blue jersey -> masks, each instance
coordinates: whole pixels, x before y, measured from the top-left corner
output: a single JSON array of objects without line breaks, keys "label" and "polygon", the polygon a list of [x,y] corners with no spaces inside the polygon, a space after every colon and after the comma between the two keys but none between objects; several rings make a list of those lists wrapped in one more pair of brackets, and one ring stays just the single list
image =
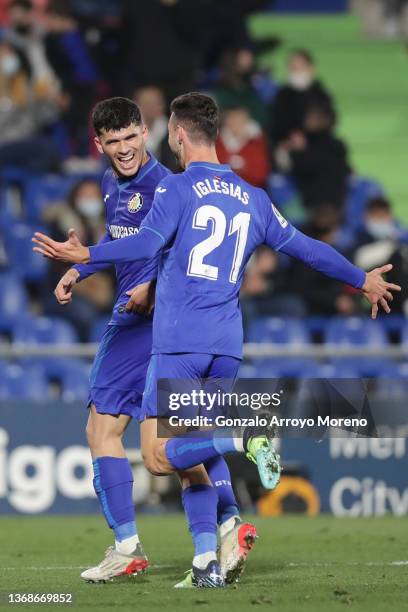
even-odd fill
[{"label": "blue jersey", "polygon": [[125,239],[119,243],[90,247],[90,259],[94,262],[114,261],[123,262],[151,257],[164,247],[159,269],[153,330],[153,353],[178,353],[185,352],[224,355],[242,358],[243,333],[239,297],[245,265],[253,252],[259,245],[264,244],[298,258],[321,272],[357,287],[363,287],[365,273],[349,262],[329,245],[309,238],[297,230],[277,211],[264,191],[250,185],[232,172],[229,166],[202,162],[192,162],[183,174],[168,176],[158,185],[152,209],[142,224],[138,235]]},{"label": "blue jersey", "polygon": [[170,247],[163,253],[156,291],[156,310],[153,328],[153,353],[195,352],[242,357],[243,332],[239,296],[245,266],[251,254],[260,244],[265,243],[277,250],[292,238],[295,230],[274,208],[265,192],[250,185],[231,171],[230,166],[195,162],[190,164],[185,172],[165,179],[157,189],[154,207],[143,226],[161,234]]},{"label": "blue jersey", "polygon": [[[151,208],[156,187],[165,176],[170,175],[170,171],[161,164],[149,153],[150,160],[141,167],[137,175],[127,180],[118,177],[112,168],[107,169],[102,180],[102,194],[106,209],[106,232],[99,244],[103,244],[138,233],[141,224]],[[146,262],[138,262],[120,263],[116,265],[117,293],[110,325],[133,325],[147,319],[135,313],[119,312],[129,299],[126,292],[141,284],[157,277],[158,258],[156,257]],[[80,273],[80,281],[98,271],[106,268],[110,264],[88,264],[74,266]]]}]

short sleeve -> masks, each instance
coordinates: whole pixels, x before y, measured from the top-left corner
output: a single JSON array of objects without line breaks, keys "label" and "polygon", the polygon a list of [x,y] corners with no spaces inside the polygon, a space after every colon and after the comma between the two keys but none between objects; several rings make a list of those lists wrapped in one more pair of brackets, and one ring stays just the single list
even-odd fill
[{"label": "short sleeve", "polygon": [[181,175],[170,175],[163,179],[156,188],[152,207],[140,226],[140,230],[147,229],[157,234],[163,240],[163,244],[170,242],[176,232],[178,226],[182,215],[182,211],[186,205],[186,199],[191,197],[186,188]]},{"label": "short sleeve", "polygon": [[264,243],[276,251],[278,251],[294,237],[296,230],[283,216],[273,204],[265,192],[263,192],[263,203],[266,208],[266,217],[267,221],[265,239]]}]

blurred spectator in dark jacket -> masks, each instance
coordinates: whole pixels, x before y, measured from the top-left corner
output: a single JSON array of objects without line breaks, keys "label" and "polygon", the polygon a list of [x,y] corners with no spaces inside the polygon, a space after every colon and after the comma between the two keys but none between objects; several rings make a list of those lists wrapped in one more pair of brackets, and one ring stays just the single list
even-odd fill
[{"label": "blurred spectator in dark jacket", "polygon": [[59,169],[59,155],[55,145],[47,136],[46,130],[57,121],[59,113],[57,100],[58,94],[53,82],[38,82],[34,75],[30,75],[30,67],[24,54],[5,40],[0,41],[0,164],[18,166],[32,171],[45,172]]},{"label": "blurred spectator in dark jacket", "polygon": [[166,107],[164,96],[162,91],[157,86],[145,86],[137,89],[133,95],[134,100],[140,109],[144,122],[148,129],[148,136],[146,142],[147,150],[151,152],[162,163],[171,170],[175,171],[180,169],[173,153],[172,153],[168,144],[168,118],[165,111]]},{"label": "blurred spectator in dark jacket", "polygon": [[220,162],[229,164],[234,171],[245,180],[256,186],[263,187],[270,171],[270,166],[268,148],[266,138],[257,122],[252,119],[247,109],[242,107],[228,109],[224,111],[221,127],[216,147]]},{"label": "blurred spectator in dark jacket", "polygon": [[[304,315],[348,315],[355,314],[359,309],[359,296],[357,292],[348,288],[338,281],[322,275],[317,271],[305,266],[298,260],[290,258],[288,267],[282,273],[280,283],[278,287],[278,294],[296,296],[303,302],[305,309]],[[301,229],[304,233],[313,238],[331,245],[335,243],[336,233],[340,226],[341,216],[336,206],[326,203],[314,209],[310,219]]]},{"label": "blurred spectator in dark jacket", "polygon": [[88,127],[90,111],[97,95],[96,90],[98,79],[97,71],[77,22],[72,16],[68,0],[53,0],[47,8],[46,17],[47,32],[46,41],[47,57],[62,84],[65,108],[64,119],[72,139],[73,154],[85,156],[89,153],[89,134]]},{"label": "blurred spectator in dark jacket", "polygon": [[408,289],[406,281],[408,272],[408,230],[395,218],[390,201],[383,197],[376,197],[368,202],[364,217],[364,227],[357,237],[354,255],[354,262],[367,271],[390,262],[393,266],[392,271],[387,274],[387,280],[402,287],[402,291],[395,294],[392,306],[393,313],[403,313],[408,315]]},{"label": "blurred spectator in dark jacket", "polygon": [[317,206],[328,201],[342,210],[347,192],[347,181],[350,171],[347,159],[347,149],[345,143],[333,134],[334,118],[331,109],[324,105],[313,104],[306,111],[303,125],[300,130],[293,132],[287,140],[281,143],[276,152],[276,160],[281,170],[292,173],[302,198],[304,206],[309,209]]},{"label": "blurred spectator in dark jacket", "polygon": [[261,125],[263,129],[267,129],[269,120],[267,106],[263,101],[252,81],[255,74],[255,57],[253,51],[248,48],[226,50],[222,57],[220,67],[220,74],[218,82],[213,89],[213,93],[221,109],[233,107],[242,107],[247,108],[251,116],[255,120]]},{"label": "blurred spectator in dark jacket", "polygon": [[306,112],[310,106],[315,105],[322,107],[327,107],[335,120],[334,102],[330,94],[316,77],[316,71],[313,56],[306,50],[300,49],[292,52],[289,57],[287,71],[287,83],[281,87],[275,99],[272,111],[272,139],[276,146],[287,140],[295,133],[303,128]]},{"label": "blurred spectator in dark jacket", "polygon": [[[66,240],[68,228],[75,228],[82,242],[89,244],[94,244],[105,234],[105,224],[104,205],[99,184],[95,181],[86,179],[76,184],[69,195],[66,203],[58,203],[45,209],[43,220],[56,240]],[[105,271],[95,274],[77,285],[75,292],[75,301],[62,309],[55,301],[53,291],[60,279],[67,269],[65,264],[58,262],[51,262],[49,278],[44,293],[44,297],[46,308],[46,314],[65,317],[77,328],[82,341],[87,341],[90,327],[97,316],[108,313],[111,309],[113,298],[113,276],[111,272]]]},{"label": "blurred spectator in dark jacket", "polygon": [[195,73],[199,65],[200,51],[197,47],[197,31],[201,29],[200,16],[200,3],[187,0],[130,0],[124,0],[121,60],[123,72],[123,94],[130,95],[135,88],[150,83],[157,84],[164,92],[167,102],[176,96],[193,88]]}]

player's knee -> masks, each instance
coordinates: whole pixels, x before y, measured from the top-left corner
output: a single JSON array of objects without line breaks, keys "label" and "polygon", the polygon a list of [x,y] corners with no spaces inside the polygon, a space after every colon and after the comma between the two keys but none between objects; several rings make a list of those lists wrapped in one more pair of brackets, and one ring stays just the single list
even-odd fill
[{"label": "player's knee", "polygon": [[157,476],[166,475],[170,473],[163,464],[158,453],[157,454],[157,449],[153,448],[143,454],[143,458],[144,464],[147,470],[153,475]]}]

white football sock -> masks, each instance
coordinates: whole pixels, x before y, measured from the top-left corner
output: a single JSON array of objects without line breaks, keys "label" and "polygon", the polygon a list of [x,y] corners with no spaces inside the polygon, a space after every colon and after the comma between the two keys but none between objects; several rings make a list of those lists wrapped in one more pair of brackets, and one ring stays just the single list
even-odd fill
[{"label": "white football sock", "polygon": [[204,553],[194,556],[193,561],[193,565],[199,569],[205,569],[208,565],[213,560],[217,561],[216,551],[210,551],[205,553]]},{"label": "white football sock", "polygon": [[115,547],[117,551],[123,554],[128,555],[132,554],[136,548],[137,545],[140,541],[137,534],[118,542],[120,541],[115,540]]}]

